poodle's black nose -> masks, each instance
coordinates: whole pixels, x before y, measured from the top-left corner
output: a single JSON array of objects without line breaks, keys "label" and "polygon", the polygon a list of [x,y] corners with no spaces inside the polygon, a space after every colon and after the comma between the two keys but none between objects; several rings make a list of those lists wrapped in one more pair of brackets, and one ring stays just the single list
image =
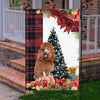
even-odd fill
[{"label": "poodle's black nose", "polygon": [[44,52],[44,56],[45,55],[48,53]]}]

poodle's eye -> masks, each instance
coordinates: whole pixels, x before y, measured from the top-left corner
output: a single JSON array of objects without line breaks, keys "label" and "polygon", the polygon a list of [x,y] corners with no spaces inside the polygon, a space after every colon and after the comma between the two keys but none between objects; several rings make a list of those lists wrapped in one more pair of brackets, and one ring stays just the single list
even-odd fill
[{"label": "poodle's eye", "polygon": [[47,50],[50,50],[50,48],[47,48]]},{"label": "poodle's eye", "polygon": [[46,49],[41,49],[43,51]]}]

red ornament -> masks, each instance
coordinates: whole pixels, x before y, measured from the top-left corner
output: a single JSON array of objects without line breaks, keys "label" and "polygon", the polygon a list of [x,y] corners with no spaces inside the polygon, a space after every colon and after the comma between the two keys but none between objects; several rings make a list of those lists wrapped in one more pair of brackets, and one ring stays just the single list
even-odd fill
[{"label": "red ornament", "polygon": [[60,84],[60,80],[57,80],[57,83]]},{"label": "red ornament", "polygon": [[47,80],[42,80],[41,82],[45,88],[47,85]]},{"label": "red ornament", "polygon": [[74,85],[79,86],[79,82],[78,82]]},{"label": "red ornament", "polygon": [[74,17],[74,21],[79,21],[79,19],[75,18]]},{"label": "red ornament", "polygon": [[35,82],[35,86],[39,86],[41,84],[39,82]]},{"label": "red ornament", "polygon": [[73,15],[72,11],[69,15],[71,19],[72,18],[74,21],[79,21],[79,10],[78,12],[74,10],[75,13]]},{"label": "red ornament", "polygon": [[79,84],[79,80],[77,78],[75,81],[74,79],[74,84],[77,85]]},{"label": "red ornament", "polygon": [[63,86],[66,86],[68,84],[65,82],[63,82]]},{"label": "red ornament", "polygon": [[79,85],[76,85],[78,89],[79,91]]},{"label": "red ornament", "polygon": [[77,79],[75,80],[74,81],[75,87],[76,85],[79,90],[79,80]]},{"label": "red ornament", "polygon": [[63,81],[64,82],[61,78],[60,80],[60,85],[63,85]]},{"label": "red ornament", "polygon": [[69,16],[73,19],[75,18],[75,15],[72,15],[70,12]]},{"label": "red ornament", "polygon": [[45,87],[47,87],[47,84],[42,85]]},{"label": "red ornament", "polygon": [[70,88],[76,85],[74,83],[70,83],[69,88],[72,89]]},{"label": "red ornament", "polygon": [[51,84],[51,87],[54,88],[57,86],[55,84]]}]

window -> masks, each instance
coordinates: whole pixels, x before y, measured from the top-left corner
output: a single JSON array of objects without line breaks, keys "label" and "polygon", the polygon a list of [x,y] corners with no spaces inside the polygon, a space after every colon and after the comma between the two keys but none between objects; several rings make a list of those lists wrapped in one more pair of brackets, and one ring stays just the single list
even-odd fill
[{"label": "window", "polygon": [[65,5],[65,9],[69,9],[69,0],[64,0]]},{"label": "window", "polygon": [[100,49],[100,16],[99,18],[98,29],[98,49]]},{"label": "window", "polygon": [[73,2],[73,9],[80,9],[80,0],[72,0]]},{"label": "window", "polygon": [[[100,16],[99,17],[98,21],[99,19],[98,24],[98,49],[100,49]],[[100,5],[100,0],[98,2],[98,15],[100,15]]]},{"label": "window", "polygon": [[42,9],[42,0],[33,0],[33,7],[31,8],[36,9]]},{"label": "window", "polygon": [[65,4],[65,9],[80,9],[80,0],[64,0]]}]

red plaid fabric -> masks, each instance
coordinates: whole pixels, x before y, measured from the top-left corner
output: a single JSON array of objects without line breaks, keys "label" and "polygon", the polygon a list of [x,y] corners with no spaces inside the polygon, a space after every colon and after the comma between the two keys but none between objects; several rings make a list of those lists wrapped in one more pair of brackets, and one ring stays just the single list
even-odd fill
[{"label": "red plaid fabric", "polygon": [[43,39],[43,15],[41,14],[36,14],[36,9],[30,9],[26,11],[26,83],[28,83],[35,80],[34,79],[33,77],[34,75],[34,68],[38,52],[39,49]]}]

